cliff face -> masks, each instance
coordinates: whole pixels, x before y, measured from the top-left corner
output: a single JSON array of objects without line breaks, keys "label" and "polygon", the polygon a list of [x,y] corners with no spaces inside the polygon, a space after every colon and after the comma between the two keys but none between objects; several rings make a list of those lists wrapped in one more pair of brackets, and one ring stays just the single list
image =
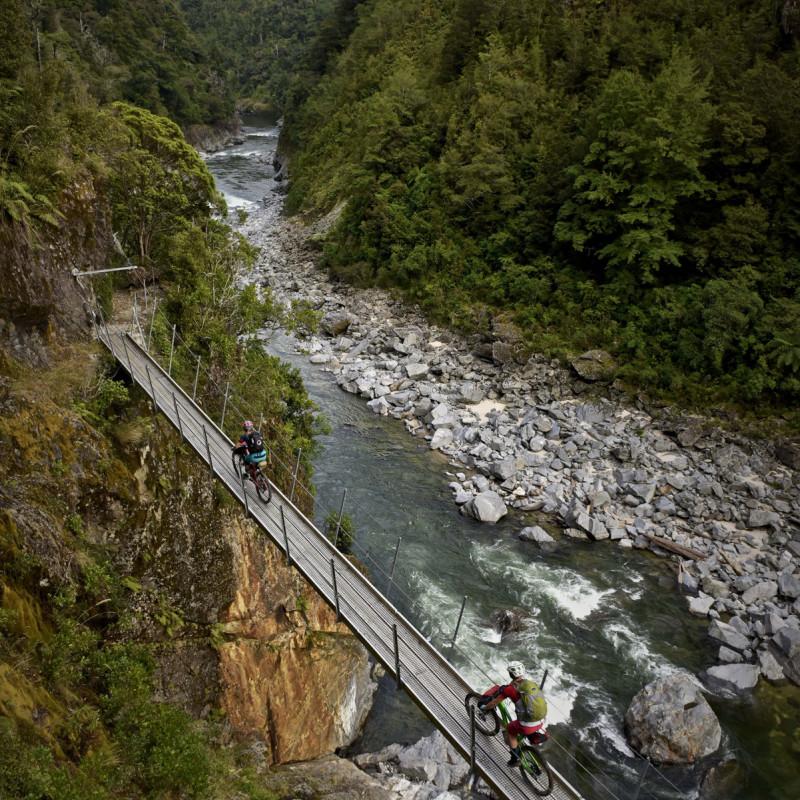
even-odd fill
[{"label": "cliff face", "polygon": [[63,192],[57,204],[61,215],[58,226],[40,225],[35,233],[21,225],[3,221],[0,226],[0,334],[17,357],[24,357],[20,335],[46,331],[50,326],[73,334],[85,327],[86,320],[80,288],[71,273],[73,268],[91,270],[106,266],[112,243],[110,216],[107,200],[97,189],[93,181],[86,177]]},{"label": "cliff face", "polygon": [[[51,360],[59,366],[38,372],[10,368],[10,359],[0,359],[6,373],[0,386],[0,554],[25,552],[37,561],[40,577],[23,585],[1,580],[3,610],[14,609],[26,636],[45,639],[51,590],[88,584],[101,563],[108,561],[126,588],[126,609],[105,635],[145,643],[156,657],[160,698],[175,702],[200,718],[222,710],[230,733],[263,739],[269,762],[293,761],[325,754],[353,740],[369,707],[373,688],[366,653],[306,582],[282,561],[278,550],[249,522],[163,419],[149,416],[147,406],[134,398],[113,426],[94,419],[93,412],[74,402],[76,388],[93,380],[97,350],[86,344],[62,348]],[[56,727],[68,711],[49,699],[23,671],[9,664],[0,677],[0,711],[25,726]],[[102,612],[105,594],[97,595]]]}]

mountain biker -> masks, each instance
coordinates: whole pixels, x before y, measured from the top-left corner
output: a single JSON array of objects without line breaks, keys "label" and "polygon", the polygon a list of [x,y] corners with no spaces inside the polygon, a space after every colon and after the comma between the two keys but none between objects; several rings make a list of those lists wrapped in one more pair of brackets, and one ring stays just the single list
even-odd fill
[{"label": "mountain biker", "polygon": [[[242,425],[243,431],[240,437],[238,445],[234,447],[233,452],[238,455],[241,455],[246,465],[257,465],[267,460],[267,453],[263,438],[260,432],[255,429],[253,422],[249,420],[245,420]],[[242,477],[247,477],[246,469]]]},{"label": "mountain biker", "polygon": [[509,766],[515,766],[520,761],[519,737],[532,735],[542,728],[547,711],[547,705],[541,689],[535,682],[526,677],[525,666],[517,660],[508,664],[507,669],[512,680],[510,684],[500,687],[491,698],[478,704],[485,710],[490,710],[506,699],[514,701],[517,718],[509,723],[504,735],[510,750]]}]

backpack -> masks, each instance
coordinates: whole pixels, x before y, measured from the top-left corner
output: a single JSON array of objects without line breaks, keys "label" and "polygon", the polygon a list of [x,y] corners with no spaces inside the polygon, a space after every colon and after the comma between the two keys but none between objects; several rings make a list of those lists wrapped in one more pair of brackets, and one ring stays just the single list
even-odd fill
[{"label": "backpack", "polygon": [[540,688],[534,681],[529,680],[525,680],[517,686],[520,696],[520,700],[525,709],[526,717],[528,721],[537,721],[546,717],[547,713],[547,702]]},{"label": "backpack", "polygon": [[261,452],[265,450],[263,438],[259,431],[252,431],[246,438],[248,450],[252,454]]}]

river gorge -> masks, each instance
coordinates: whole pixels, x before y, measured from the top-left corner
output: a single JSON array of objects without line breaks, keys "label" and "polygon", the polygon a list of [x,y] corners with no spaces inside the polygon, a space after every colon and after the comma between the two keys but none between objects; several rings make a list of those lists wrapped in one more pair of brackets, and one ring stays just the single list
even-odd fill
[{"label": "river gorge", "polygon": [[[481,489],[469,470],[406,429],[421,431],[380,412],[379,395],[369,402],[339,384],[358,381],[336,370],[336,345],[300,340],[284,332],[264,332],[267,349],[298,368],[309,393],[330,425],[314,462],[318,523],[342,502],[342,489],[347,488],[345,511],[354,519],[357,553],[374,581],[479,689],[503,679],[505,663],[521,659],[537,678],[547,671],[548,721],[557,746],[551,750],[553,763],[594,797],[697,797],[707,767],[721,759],[736,763],[727,776],[731,782],[718,796],[746,800],[794,798],[799,795],[797,720],[800,715],[800,692],[792,683],[760,681],[757,690],[730,698],[708,696],[724,730],[719,753],[694,768],[650,768],[629,749],[623,728],[624,713],[634,695],[651,679],[680,671],[694,676],[716,663],[718,644],[708,638],[708,619],[690,615],[670,560],[637,548],[633,534],[624,537],[632,546],[621,547],[617,536],[594,542],[574,522],[575,538],[560,535],[563,522],[551,508],[514,507],[495,524],[481,523],[454,505],[454,495]],[[231,209],[241,208],[248,215],[239,227],[261,250],[259,265],[250,279],[269,286],[277,299],[306,299],[316,307],[327,301],[354,317],[370,308],[391,309],[401,347],[412,347],[424,321],[382,292],[329,284],[323,275],[314,276],[308,230],[282,216],[281,182],[274,181],[273,161],[280,131],[270,120],[246,119],[242,142],[207,156],[207,162]],[[350,748],[350,754],[377,750],[393,742],[410,743],[431,732],[431,725],[388,678],[384,678],[360,739]],[[517,538],[522,528],[545,527],[558,543],[543,549]],[[449,332],[425,330],[422,339],[451,342]],[[464,613],[454,647],[452,641],[464,597]],[[595,408],[587,399],[572,397],[577,407]],[[488,410],[502,411],[487,392]],[[541,364],[557,380],[559,367]]]}]

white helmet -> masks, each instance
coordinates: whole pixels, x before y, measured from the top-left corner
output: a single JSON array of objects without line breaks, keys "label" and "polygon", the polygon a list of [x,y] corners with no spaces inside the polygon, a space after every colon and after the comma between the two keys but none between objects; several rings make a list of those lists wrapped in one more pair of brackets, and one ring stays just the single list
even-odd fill
[{"label": "white helmet", "polygon": [[524,676],[526,672],[524,665],[518,661],[513,662],[509,663],[507,668],[511,678],[514,679]]}]

